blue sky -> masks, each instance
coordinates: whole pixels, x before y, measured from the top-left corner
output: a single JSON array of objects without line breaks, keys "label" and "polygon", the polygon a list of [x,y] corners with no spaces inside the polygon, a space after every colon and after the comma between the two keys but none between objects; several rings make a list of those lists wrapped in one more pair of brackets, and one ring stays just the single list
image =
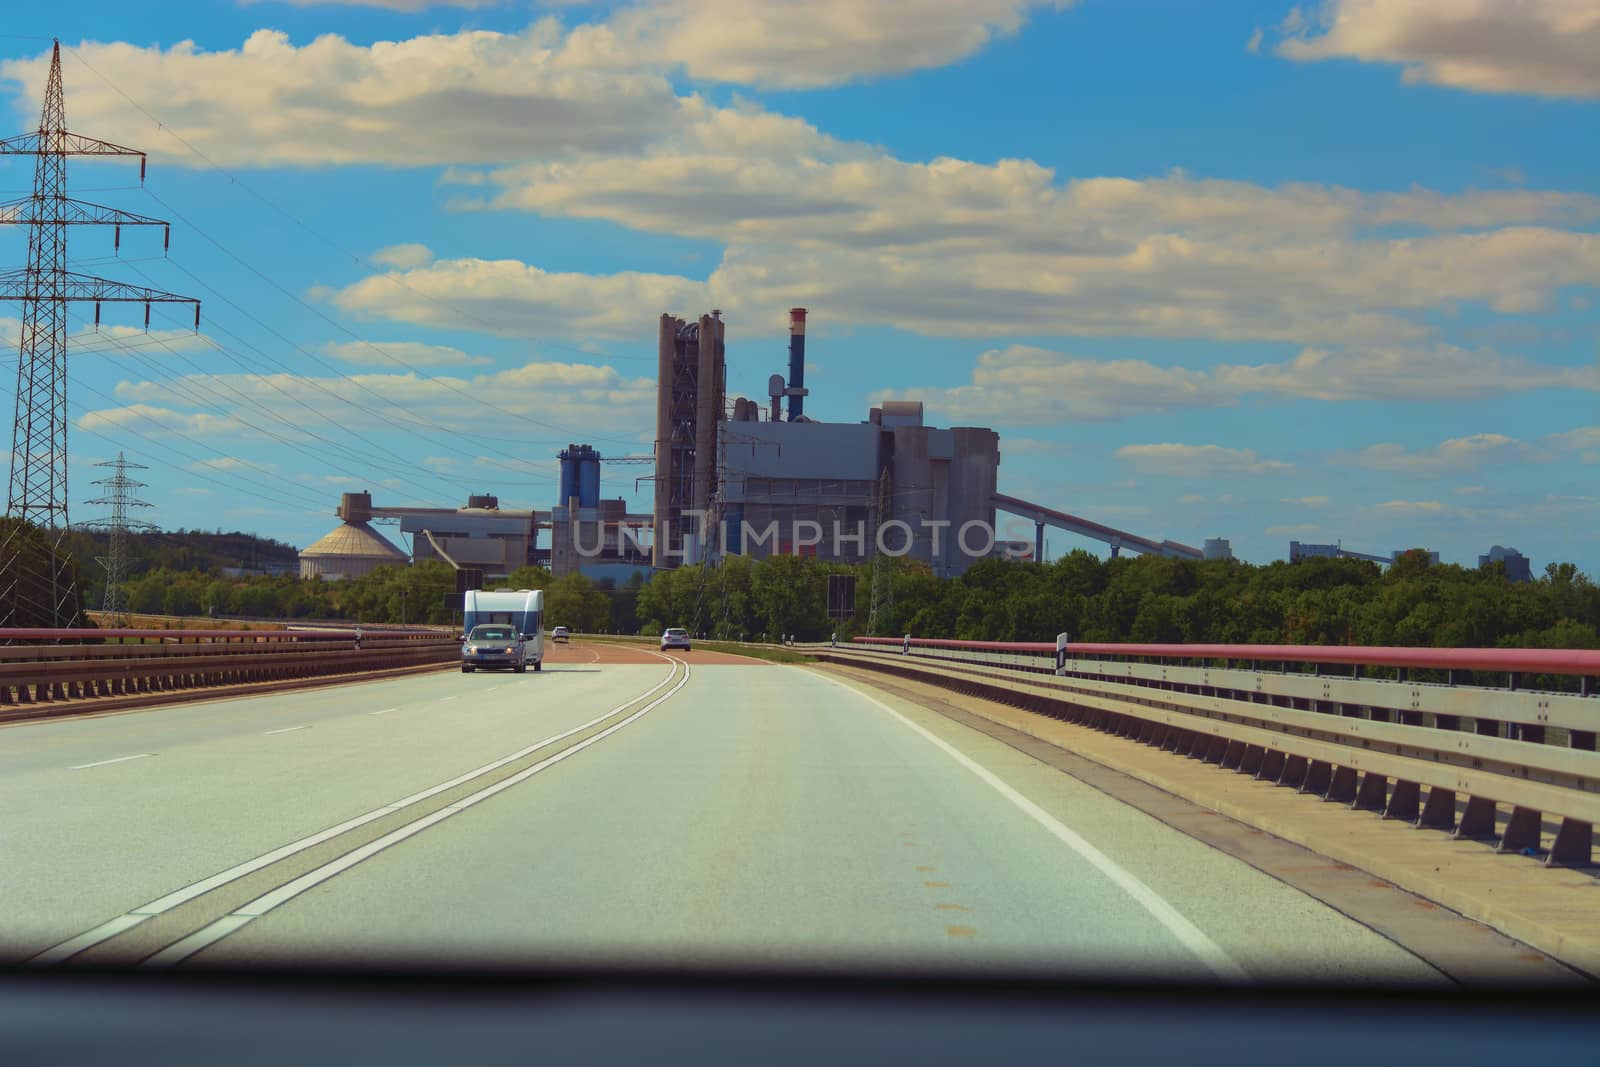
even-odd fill
[{"label": "blue sky", "polygon": [[[201,335],[161,309],[148,336],[137,313],[113,311],[69,355],[73,519],[96,517],[93,465],[122,450],[146,465],[148,517],[166,527],[243,528],[304,545],[328,530],[339,491],[368,488],[384,503],[453,504],[487,490],[509,505],[550,506],[559,447],[584,440],[611,454],[650,450],[656,316],[725,310],[731,392],[757,396],[784,362],[787,307],[810,307],[811,416],[855,422],[881,397],[920,397],[936,424],[991,425],[1002,434],[1001,490],[1159,538],[1228,537],[1244,559],[1282,558],[1292,537],[1379,552],[1421,544],[1468,564],[1495,542],[1600,572],[1600,64],[1600,1],[1530,0],[1511,13],[1495,0],[1335,0],[1329,4],[980,0],[577,3],[219,2],[64,3],[12,13],[0,39],[0,89],[11,132],[33,127],[51,36],[62,38],[69,127],[152,153],[146,185],[125,165],[73,163],[74,194],[174,222],[170,256],[150,233],[72,234],[78,269],[203,298]],[[18,308],[0,306],[0,377],[12,390]],[[27,195],[28,161],[0,161],[3,198]],[[610,471],[605,492],[635,498],[636,467]],[[0,232],[0,262],[21,266],[27,237]],[[1051,553],[1093,545],[1053,535]]]}]

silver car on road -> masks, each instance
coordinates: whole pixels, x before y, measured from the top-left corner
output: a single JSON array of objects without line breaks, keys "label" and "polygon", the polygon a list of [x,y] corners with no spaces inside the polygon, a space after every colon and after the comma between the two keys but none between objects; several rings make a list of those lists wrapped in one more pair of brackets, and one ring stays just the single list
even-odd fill
[{"label": "silver car on road", "polygon": [[510,669],[517,673],[524,673],[527,665],[526,643],[515,627],[508,624],[482,624],[474,627],[462,640],[461,672],[470,673],[477,669]]}]

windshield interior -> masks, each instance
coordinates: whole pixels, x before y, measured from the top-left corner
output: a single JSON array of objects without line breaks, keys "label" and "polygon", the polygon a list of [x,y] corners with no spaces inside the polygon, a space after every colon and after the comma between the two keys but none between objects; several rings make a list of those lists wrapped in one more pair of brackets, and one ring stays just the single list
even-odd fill
[{"label": "windshield interior", "polygon": [[1467,985],[1501,965],[1600,974],[1600,535],[1600,0],[161,0],[9,1],[0,38],[0,409],[14,412],[0,540],[0,961],[239,967],[320,957],[724,968],[1135,975],[1158,982],[1409,980]]}]

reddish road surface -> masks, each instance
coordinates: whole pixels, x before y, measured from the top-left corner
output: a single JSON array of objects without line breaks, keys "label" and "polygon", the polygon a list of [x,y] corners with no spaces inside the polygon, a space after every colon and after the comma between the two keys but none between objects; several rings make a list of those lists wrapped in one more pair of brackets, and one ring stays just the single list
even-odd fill
[{"label": "reddish road surface", "polygon": [[[653,664],[661,662],[661,657],[650,644],[629,645],[575,640],[569,644],[551,641],[547,638],[545,648],[545,662],[549,664]],[[771,666],[768,661],[720,652],[701,650],[694,650],[686,654],[676,649],[671,655],[685,658],[692,664],[720,665]]]}]

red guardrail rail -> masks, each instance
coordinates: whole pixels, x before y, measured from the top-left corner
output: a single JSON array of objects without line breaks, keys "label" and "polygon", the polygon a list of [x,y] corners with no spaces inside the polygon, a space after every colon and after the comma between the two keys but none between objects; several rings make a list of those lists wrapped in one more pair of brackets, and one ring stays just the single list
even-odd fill
[{"label": "red guardrail rail", "polygon": [[456,661],[460,644],[454,636],[436,631],[362,631],[357,641],[357,630],[281,631],[0,628],[0,720],[42,714],[198,699],[207,692],[221,694],[263,684],[299,684],[303,679],[422,667]]},{"label": "red guardrail rail", "polygon": [[351,626],[343,629],[322,628],[273,630],[202,629],[180,630],[133,628],[108,629],[86,628],[0,628],[0,643],[98,643],[110,640],[154,640],[180,642],[221,641],[232,643],[277,642],[352,641],[359,630],[363,639],[380,637],[390,639],[397,637],[436,639],[441,635],[439,630],[365,627]]},{"label": "red guardrail rail", "polygon": [[[1121,656],[1165,659],[1249,661],[1468,670],[1589,676],[1600,675],[1600,650],[1405,647],[1273,645],[1068,643],[1065,650],[1069,656]],[[912,637],[911,647],[1054,655],[1058,648],[1054,643],[1031,642],[969,641]],[[903,647],[905,638],[881,637],[855,637],[852,643]]]}]

